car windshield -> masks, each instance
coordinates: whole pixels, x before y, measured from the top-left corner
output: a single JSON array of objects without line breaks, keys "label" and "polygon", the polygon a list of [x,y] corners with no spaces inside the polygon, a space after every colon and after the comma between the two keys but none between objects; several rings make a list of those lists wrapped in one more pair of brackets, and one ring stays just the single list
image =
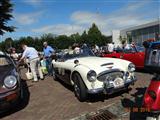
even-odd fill
[{"label": "car windshield", "polygon": [[0,67],[3,66],[7,66],[12,65],[12,61],[6,56],[2,55],[0,55]]},{"label": "car windshield", "polygon": [[144,52],[145,50],[145,48],[144,47],[136,46],[137,51],[140,52]]},{"label": "car windshield", "polygon": [[124,49],[125,54],[126,53],[137,52],[144,52],[145,51],[144,47],[136,46],[131,46],[129,47]]},{"label": "car windshield", "polygon": [[63,56],[62,53],[60,59],[61,59],[65,60],[70,59],[82,57],[95,56],[93,52],[87,47],[82,47],[84,48],[79,48],[79,50],[74,49],[76,50],[68,50],[64,52],[63,51]]}]

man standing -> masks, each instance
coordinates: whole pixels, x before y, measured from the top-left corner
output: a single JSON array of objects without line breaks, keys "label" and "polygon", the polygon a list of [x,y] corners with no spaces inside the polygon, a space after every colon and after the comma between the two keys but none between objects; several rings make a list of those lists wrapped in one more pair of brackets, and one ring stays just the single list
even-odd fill
[{"label": "man standing", "polygon": [[112,53],[114,50],[114,42],[113,42],[109,44],[108,45],[108,49],[109,53]]},{"label": "man standing", "polygon": [[22,56],[19,61],[19,62],[23,60],[25,59],[23,58],[29,58],[29,60],[31,71],[33,75],[34,79],[33,81],[36,82],[38,81],[37,72],[37,70],[41,80],[45,79],[43,77],[43,76],[42,72],[40,68],[40,61],[37,50],[36,49],[32,47],[28,47],[27,45],[23,44],[22,43],[22,47],[24,51]]},{"label": "man standing", "polygon": [[43,47],[44,56],[46,60],[46,65],[48,72],[49,75],[52,76],[52,69],[53,71],[52,64],[52,58],[51,58],[54,52],[54,49],[50,46],[49,46],[47,42],[45,42],[43,43],[44,49]]}]

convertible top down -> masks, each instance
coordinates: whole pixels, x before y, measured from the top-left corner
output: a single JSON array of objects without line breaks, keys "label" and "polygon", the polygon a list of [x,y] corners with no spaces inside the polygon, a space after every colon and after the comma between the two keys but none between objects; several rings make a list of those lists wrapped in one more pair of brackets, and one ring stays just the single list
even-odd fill
[{"label": "convertible top down", "polygon": [[130,85],[135,82],[135,78],[134,74],[135,66],[134,64],[128,61],[120,59],[114,58],[103,58],[94,56],[94,55],[89,48],[87,49],[81,49],[80,53],[76,54],[73,52],[65,52],[60,55],[57,60],[53,60],[52,64],[53,64],[54,69],[53,74],[54,79],[58,78],[64,81],[65,83],[73,85],[76,97],[81,101],[85,101],[87,98],[88,93],[92,94],[100,93],[102,92],[106,94],[111,94],[122,89],[123,88],[127,89],[129,85]]}]

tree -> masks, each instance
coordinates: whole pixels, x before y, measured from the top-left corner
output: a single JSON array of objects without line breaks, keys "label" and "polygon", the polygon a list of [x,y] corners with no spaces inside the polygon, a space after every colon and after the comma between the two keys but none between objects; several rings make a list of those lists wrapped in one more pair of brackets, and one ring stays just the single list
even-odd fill
[{"label": "tree", "polygon": [[79,33],[74,34],[70,35],[71,39],[76,43],[81,43],[81,35],[80,37]]},{"label": "tree", "polygon": [[12,20],[10,19],[14,16],[11,15],[12,10],[13,12],[12,6],[13,8],[13,4],[10,3],[10,0],[0,0],[0,35],[2,35],[6,32],[13,32],[15,28],[14,26],[9,26],[5,25],[7,24],[9,20]]},{"label": "tree", "polygon": [[[22,52],[21,45],[23,43],[29,45],[27,46],[32,46],[36,48],[38,51],[42,51],[43,49],[43,42],[46,41],[48,42],[48,44],[55,48],[61,49],[65,49],[69,47],[70,46],[72,46],[75,42],[80,44],[80,45],[84,43],[89,44],[87,45],[91,46],[95,44],[100,45],[105,45],[107,43],[111,42],[111,39],[110,39],[101,33],[97,26],[93,23],[91,27],[89,28],[88,32],[84,31],[81,36],[79,33],[73,34],[69,36],[63,35],[56,36],[56,35],[50,33],[48,34],[44,34],[40,37],[35,37],[29,36],[25,37],[21,37],[17,40],[7,40],[3,42],[0,43],[0,48],[2,49],[6,49],[6,46],[11,47],[15,47],[18,52]],[[12,39],[10,38],[9,38],[7,39]]]},{"label": "tree", "polygon": [[96,24],[94,22],[88,32],[88,34],[94,34],[101,35],[101,33]]},{"label": "tree", "polygon": [[88,32],[88,41],[87,42],[92,45],[95,44],[100,44],[102,42],[101,39],[102,41],[101,37],[102,35],[100,31],[94,22]]},{"label": "tree", "polygon": [[6,38],[5,41],[5,46],[6,50],[10,48],[12,48],[13,41],[12,38],[8,37],[10,38]]},{"label": "tree", "polygon": [[74,42],[73,39],[70,39],[72,38],[65,35],[61,35],[55,38],[55,44],[58,49],[65,49],[72,45],[73,45]]},{"label": "tree", "polygon": [[88,36],[86,32],[86,30],[82,33],[81,37],[81,41],[84,43],[86,43],[88,38]]}]

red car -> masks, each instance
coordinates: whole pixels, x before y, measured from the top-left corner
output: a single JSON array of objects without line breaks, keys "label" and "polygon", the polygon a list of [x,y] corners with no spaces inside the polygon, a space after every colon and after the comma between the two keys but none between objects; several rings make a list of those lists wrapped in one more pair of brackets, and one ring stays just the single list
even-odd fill
[{"label": "red car", "polygon": [[146,69],[154,73],[154,77],[152,78],[150,83],[147,89],[146,90],[143,100],[143,107],[147,108],[150,112],[150,114],[148,114],[147,119],[147,120],[151,119],[149,120],[160,120],[160,41],[156,41],[158,42],[153,42],[149,43],[145,42],[144,45],[146,48],[146,52],[145,56],[146,54],[145,61],[145,69]]},{"label": "red car", "polygon": [[142,47],[136,46],[132,46],[128,49],[124,49],[118,48],[120,49],[114,49],[116,50],[112,53],[109,53],[105,54],[107,53],[102,53],[102,57],[106,57],[119,58],[124,59],[130,61],[135,64],[136,68],[142,68],[140,69],[144,68],[144,61],[145,55],[144,48]]}]

